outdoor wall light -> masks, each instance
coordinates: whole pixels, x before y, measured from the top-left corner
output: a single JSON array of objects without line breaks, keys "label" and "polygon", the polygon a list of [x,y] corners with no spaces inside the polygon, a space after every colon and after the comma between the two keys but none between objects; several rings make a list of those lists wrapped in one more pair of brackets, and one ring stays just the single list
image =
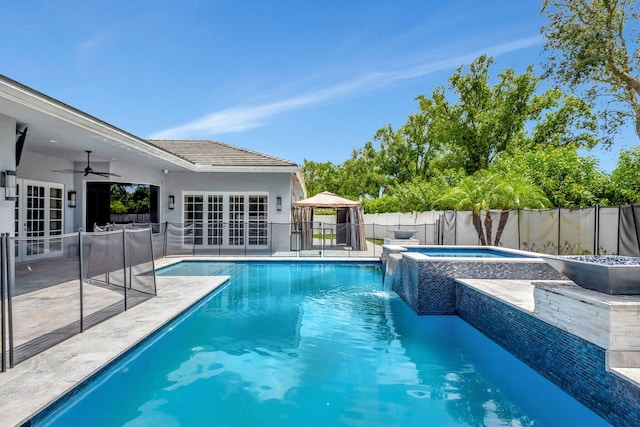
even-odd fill
[{"label": "outdoor wall light", "polygon": [[69,207],[74,208],[76,207],[76,199],[77,195],[76,191],[70,190],[72,191],[68,191],[67,198]]},{"label": "outdoor wall light", "polygon": [[0,176],[0,186],[5,188],[5,200],[14,201],[17,199],[16,171],[7,170],[2,172]]},{"label": "outdoor wall light", "polygon": [[277,211],[281,211],[282,209],[282,197],[278,196],[276,199],[276,207]]},{"label": "outdoor wall light", "polygon": [[174,195],[169,195],[168,198],[168,209],[173,210],[175,206],[175,199]]}]

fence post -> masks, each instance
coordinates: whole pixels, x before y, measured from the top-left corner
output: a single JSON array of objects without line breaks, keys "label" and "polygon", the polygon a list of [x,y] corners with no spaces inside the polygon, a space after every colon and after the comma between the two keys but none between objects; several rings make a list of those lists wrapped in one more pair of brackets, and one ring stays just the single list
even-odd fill
[{"label": "fence post", "polygon": [[80,332],[84,332],[84,306],[83,283],[84,270],[83,266],[84,262],[83,247],[83,239],[82,228],[78,232],[78,237],[79,259],[79,283],[80,305]]},{"label": "fence post", "polygon": [[195,256],[196,239],[197,233],[197,222],[195,221],[193,222],[192,239],[192,256]]},{"label": "fence post", "polygon": [[10,247],[10,234],[5,234],[4,244],[5,260],[5,276],[7,303],[7,316],[8,336],[9,358],[9,367],[13,369],[15,360],[14,356],[13,333],[13,309],[12,305],[13,289],[15,277],[13,273],[13,266],[11,262],[11,250],[14,249]]},{"label": "fence post", "polygon": [[153,232],[152,227],[149,227],[149,241],[151,252],[151,263],[154,288],[154,296],[157,296],[157,286],[156,281],[155,266],[155,262],[153,246]]},{"label": "fence post", "polygon": [[168,221],[166,221],[165,224],[164,232],[163,247],[163,258],[167,256],[167,250],[168,230]]},{"label": "fence post", "polygon": [[636,239],[638,250],[640,253],[640,236],[638,226],[638,220],[635,214],[635,210],[634,205],[633,203],[630,203],[630,207],[633,221]]},{"label": "fence post", "polygon": [[618,205],[618,212],[617,231],[617,246],[616,255],[620,255],[620,229],[621,209],[621,205]]},{"label": "fence post", "polygon": [[[374,258],[376,254],[377,239],[376,241],[376,223],[372,224],[373,230],[373,250],[374,248],[373,252]],[[383,242],[384,244],[384,241]]]},{"label": "fence post", "polygon": [[557,255],[560,255],[561,233],[561,220],[560,222],[561,216],[561,209],[562,208],[558,207],[558,225],[557,244]]},{"label": "fence post", "polygon": [[124,281],[123,285],[124,295],[124,306],[125,312],[128,308],[127,293],[127,259],[126,240],[126,236],[125,229],[122,229],[123,254],[123,271]]},{"label": "fence post", "polygon": [[595,205],[594,210],[594,247],[593,254],[595,255],[599,255],[599,205]]},{"label": "fence post", "polygon": [[1,337],[2,341],[1,346],[1,371],[6,373],[6,329],[5,300],[8,277],[7,272],[8,263],[6,250],[5,249],[5,241],[7,238],[5,233],[0,233],[0,303],[2,318],[0,319],[1,327]]},{"label": "fence post", "polygon": [[520,208],[517,208],[517,226],[518,250],[521,250],[521,227]]}]

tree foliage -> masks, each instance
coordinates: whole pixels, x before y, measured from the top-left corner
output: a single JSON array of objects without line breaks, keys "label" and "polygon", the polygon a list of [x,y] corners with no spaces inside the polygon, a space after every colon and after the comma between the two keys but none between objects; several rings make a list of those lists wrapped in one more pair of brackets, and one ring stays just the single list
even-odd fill
[{"label": "tree foliage", "polygon": [[150,189],[149,185],[132,184],[122,183],[113,183],[110,187],[110,211],[114,214],[142,214],[149,213],[150,209]]},{"label": "tree foliage", "polygon": [[637,146],[632,149],[622,151],[616,167],[612,173],[611,179],[615,194],[613,204],[640,203],[640,146]]},{"label": "tree foliage", "polygon": [[[628,197],[614,191],[609,178],[600,170],[595,159],[578,155],[578,148],[591,148],[599,142],[596,132],[596,118],[589,103],[554,87],[541,90],[541,79],[534,74],[532,66],[520,74],[508,68],[492,76],[493,59],[482,55],[467,67],[459,67],[449,79],[449,84],[435,89],[429,97],[422,95],[417,97],[418,111],[408,116],[407,121],[396,129],[388,124],[377,131],[372,141],[353,151],[352,156],[342,164],[304,162],[303,171],[310,195],[323,191],[330,191],[344,197],[361,200],[366,212],[415,212],[443,208],[446,194],[449,198],[445,208],[468,209],[488,212],[492,209],[502,210],[498,235],[491,236],[484,232],[484,239],[489,242],[499,239],[510,208],[526,206],[525,199],[537,206],[542,199],[556,206],[575,208],[597,204],[606,205],[617,199]],[[477,202],[488,204],[482,208],[470,202],[477,195]],[[471,197],[454,204],[452,197]]]},{"label": "tree foliage", "polygon": [[340,167],[330,162],[316,162],[305,159],[301,171],[303,175],[308,195],[311,196],[319,193],[323,191],[328,191],[333,193],[337,193],[340,187],[340,179],[339,175],[340,171]]},{"label": "tree foliage", "polygon": [[[614,132],[628,117],[634,120],[636,133],[640,138],[640,53],[639,49],[640,37],[638,30],[640,23],[636,0],[545,0],[541,11],[550,21],[541,29],[546,38],[545,49],[548,54],[547,71],[560,81],[577,90],[583,90],[585,99],[592,101],[598,98],[604,102],[601,111],[601,123],[607,132],[603,134],[606,142],[611,143]],[[621,104],[626,106],[620,110]]]},{"label": "tree foliage", "polygon": [[590,105],[571,95],[566,95],[558,88],[551,88],[538,95],[540,79],[534,75],[532,66],[528,67],[525,73],[519,75],[512,69],[502,70],[498,75],[496,84],[490,85],[490,68],[493,63],[492,57],[481,56],[470,64],[468,73],[464,73],[464,67],[458,68],[449,80],[449,94],[442,87],[435,89],[430,99],[421,94],[418,98],[421,113],[430,117],[431,130],[445,150],[444,156],[450,161],[449,167],[462,167],[470,175],[487,168],[502,155],[512,153],[519,148],[527,148],[541,145],[593,147],[597,142],[592,133],[595,126],[595,118],[590,112]]},{"label": "tree foliage", "polygon": [[587,156],[580,156],[576,147],[556,147],[542,146],[532,150],[516,152],[512,157],[503,158],[491,168],[492,172],[523,177],[542,189],[552,205],[569,208],[578,208],[599,205],[609,206],[611,190],[609,177],[599,169],[597,159]]}]

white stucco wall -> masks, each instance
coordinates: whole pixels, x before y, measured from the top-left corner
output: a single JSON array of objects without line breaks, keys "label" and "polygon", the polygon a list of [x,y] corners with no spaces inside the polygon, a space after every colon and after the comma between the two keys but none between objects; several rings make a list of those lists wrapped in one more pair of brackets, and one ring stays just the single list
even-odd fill
[{"label": "white stucco wall", "polygon": [[[56,183],[64,186],[65,210],[65,233],[75,232],[85,224],[85,206],[84,197],[87,182],[98,182],[102,181],[135,183],[156,185],[160,187],[160,220],[179,223],[183,221],[182,197],[187,192],[208,192],[254,194],[267,194],[269,198],[268,222],[276,224],[272,233],[273,245],[289,248],[289,226],[292,202],[299,198],[302,191],[292,173],[288,172],[278,173],[245,173],[237,172],[218,173],[178,172],[174,171],[164,174],[162,170],[145,165],[134,156],[130,159],[121,159],[107,163],[91,161],[91,166],[96,170],[106,170],[122,176],[108,179],[98,176],[85,177],[81,174],[64,174],[53,170],[70,169],[82,170],[86,166],[86,162],[74,162],[29,151],[25,148],[18,174],[18,179]],[[2,223],[8,231],[12,231],[13,219],[13,202],[10,202],[10,209],[2,210],[8,219]],[[70,208],[66,201],[67,193],[70,189],[77,192],[77,208]],[[175,195],[175,209],[168,210],[168,195]],[[282,208],[278,210],[276,204],[277,197],[282,197]],[[6,140],[16,140],[7,135],[16,131],[7,132]]]},{"label": "white stucco wall", "polygon": [[[15,163],[16,122],[14,119],[0,115],[0,171],[11,170],[16,170]],[[15,201],[6,201],[4,197],[4,188],[0,188],[0,233],[14,233],[14,217]]]},{"label": "white stucco wall", "polygon": [[[166,177],[166,185],[161,202],[166,213],[164,220],[178,223],[183,222],[183,208],[182,204],[183,196],[186,192],[250,193],[259,194],[268,194],[269,202],[268,220],[271,224],[271,249],[276,250],[289,250],[290,242],[291,194],[291,173],[204,173],[182,172],[170,172]],[[175,209],[167,210],[168,195],[175,195]],[[282,198],[282,209],[278,211],[276,205],[277,196]]]},{"label": "white stucco wall", "polygon": [[[236,192],[243,193],[248,192],[265,193],[269,194],[269,222],[280,223],[290,223],[291,194],[290,185],[290,173],[204,173],[182,172],[171,172],[165,177],[166,184],[161,203],[162,209],[166,211],[165,221],[174,222],[183,222],[183,215],[181,202],[183,193],[193,191],[219,192],[223,193]],[[174,195],[176,204],[174,210],[167,210],[167,200],[169,195]],[[282,197],[282,211],[277,211],[275,201],[277,197]]]}]

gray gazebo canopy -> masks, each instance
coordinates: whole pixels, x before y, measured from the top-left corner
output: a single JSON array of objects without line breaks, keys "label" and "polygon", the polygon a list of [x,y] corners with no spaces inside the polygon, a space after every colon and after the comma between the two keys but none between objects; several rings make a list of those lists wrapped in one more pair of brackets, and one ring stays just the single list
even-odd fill
[{"label": "gray gazebo canopy", "polygon": [[354,250],[361,251],[367,249],[363,214],[361,203],[340,197],[330,192],[323,192],[309,198],[294,202],[294,209],[293,213],[295,226],[302,234],[301,245],[303,250],[311,248],[313,237],[313,210],[317,208],[323,208],[336,209],[336,239],[339,244],[344,244],[351,247]]}]

